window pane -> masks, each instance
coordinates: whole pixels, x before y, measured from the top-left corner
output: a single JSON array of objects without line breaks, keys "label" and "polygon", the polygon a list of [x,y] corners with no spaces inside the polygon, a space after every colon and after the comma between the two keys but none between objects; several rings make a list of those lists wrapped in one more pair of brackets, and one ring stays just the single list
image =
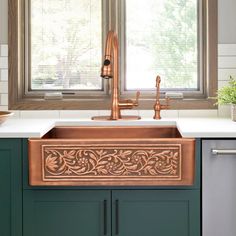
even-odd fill
[{"label": "window pane", "polygon": [[101,1],[97,0],[31,0],[31,23],[30,27],[31,33],[30,37],[31,39],[31,88],[35,90],[39,89],[58,90],[78,90],[102,90],[102,84],[100,76],[100,71],[102,47],[102,12]]},{"label": "window pane", "polygon": [[175,89],[180,89],[197,90],[198,89],[198,18],[198,0],[127,0],[126,3],[126,89],[150,89],[155,88],[155,79],[158,74],[162,76],[162,88]]}]

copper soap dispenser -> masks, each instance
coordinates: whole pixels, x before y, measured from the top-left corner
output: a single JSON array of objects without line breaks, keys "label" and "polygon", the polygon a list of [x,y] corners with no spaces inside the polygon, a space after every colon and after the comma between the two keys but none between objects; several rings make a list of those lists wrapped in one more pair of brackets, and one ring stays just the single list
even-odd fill
[{"label": "copper soap dispenser", "polygon": [[165,98],[166,104],[161,104],[160,99],[160,89],[161,77],[158,75],[156,78],[156,101],[154,105],[154,113],[155,111],[153,119],[155,119],[160,120],[161,118],[161,114],[160,116],[161,110],[165,109],[169,109],[169,103],[170,99],[169,98]]}]

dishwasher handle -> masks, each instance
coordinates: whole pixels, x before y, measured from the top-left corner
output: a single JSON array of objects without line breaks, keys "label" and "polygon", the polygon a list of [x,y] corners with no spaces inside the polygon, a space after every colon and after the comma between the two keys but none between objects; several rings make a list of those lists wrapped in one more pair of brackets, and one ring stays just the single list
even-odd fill
[{"label": "dishwasher handle", "polygon": [[212,155],[236,155],[236,149],[212,149],[211,151]]}]

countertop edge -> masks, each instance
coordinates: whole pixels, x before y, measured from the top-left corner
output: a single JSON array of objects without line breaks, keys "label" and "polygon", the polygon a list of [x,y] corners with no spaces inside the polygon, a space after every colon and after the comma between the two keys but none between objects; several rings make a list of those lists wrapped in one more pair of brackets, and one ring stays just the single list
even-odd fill
[{"label": "countertop edge", "polygon": [[77,119],[10,119],[0,126],[0,138],[41,138],[45,134],[51,129],[56,126],[143,126],[176,126],[179,130],[183,138],[236,138],[236,122],[231,121],[230,119],[210,118],[171,118],[169,119],[156,120],[150,119],[146,119],[135,121],[93,121],[86,119],[81,120]]}]

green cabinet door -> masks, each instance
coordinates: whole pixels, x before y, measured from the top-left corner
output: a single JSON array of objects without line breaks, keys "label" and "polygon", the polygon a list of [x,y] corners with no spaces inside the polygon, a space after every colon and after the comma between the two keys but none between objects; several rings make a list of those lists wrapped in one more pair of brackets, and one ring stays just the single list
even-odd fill
[{"label": "green cabinet door", "polygon": [[110,221],[111,217],[110,214],[111,210],[110,191],[103,191],[95,190],[97,191],[69,190],[24,190],[23,236],[92,236],[111,235],[110,229],[111,229]]},{"label": "green cabinet door", "polygon": [[113,235],[120,236],[200,236],[200,191],[196,190],[144,190],[146,191],[139,190],[112,191],[112,219],[113,225],[112,229]]},{"label": "green cabinet door", "polygon": [[0,236],[21,236],[22,234],[22,180],[22,167],[21,163],[22,159],[21,148],[21,140],[17,139],[0,139]]}]

